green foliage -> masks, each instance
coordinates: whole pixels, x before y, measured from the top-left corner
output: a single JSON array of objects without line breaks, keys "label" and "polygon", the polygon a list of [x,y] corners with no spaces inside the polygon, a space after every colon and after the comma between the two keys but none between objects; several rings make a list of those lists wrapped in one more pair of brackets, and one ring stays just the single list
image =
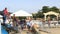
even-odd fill
[{"label": "green foliage", "polygon": [[33,15],[33,18],[43,18],[44,17],[43,13],[39,11],[39,12]]},{"label": "green foliage", "polygon": [[43,13],[45,13],[49,11],[49,7],[47,6],[43,6],[42,9]]},{"label": "green foliage", "polygon": [[43,18],[44,16],[42,12],[38,12],[37,14],[38,18]]},{"label": "green foliage", "polygon": [[33,18],[37,18],[37,14],[32,14],[33,16]]},{"label": "green foliage", "polygon": [[[42,14],[50,11],[53,11],[59,13],[60,13],[59,9],[58,8],[54,6],[49,8],[49,6],[43,6],[42,9],[42,13],[40,9],[38,12],[39,13],[33,14],[33,18],[43,18],[45,16]],[[52,18],[56,17],[52,15],[51,18]]]},{"label": "green foliage", "polygon": [[59,13],[59,9],[56,7],[52,7],[51,6],[50,11],[53,11]]},{"label": "green foliage", "polygon": [[59,9],[58,8],[54,6],[50,8],[47,6],[43,6],[42,11],[44,13],[51,11],[55,11],[54,12],[60,13]]},{"label": "green foliage", "polygon": [[26,19],[26,17],[19,17],[20,21],[22,19]]}]

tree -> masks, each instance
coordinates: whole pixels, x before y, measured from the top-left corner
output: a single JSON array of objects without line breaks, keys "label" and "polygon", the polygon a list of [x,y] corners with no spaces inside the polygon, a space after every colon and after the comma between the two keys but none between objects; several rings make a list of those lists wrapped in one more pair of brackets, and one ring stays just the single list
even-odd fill
[{"label": "tree", "polygon": [[[44,14],[42,14],[50,11],[53,11],[59,13],[60,13],[59,9],[58,8],[54,6],[50,8],[48,7],[50,6],[44,6],[43,5],[42,10],[38,10],[38,13],[34,14],[33,15],[34,18],[43,18],[44,16]],[[52,17],[56,17],[54,16],[52,15]]]},{"label": "tree", "polygon": [[39,12],[35,14],[31,14],[33,15],[33,18],[43,18],[44,16],[42,12],[38,11]]},{"label": "tree", "polygon": [[33,18],[37,18],[36,13],[31,15],[33,15]]},{"label": "tree", "polygon": [[50,11],[53,11],[59,13],[59,9],[56,7],[54,6],[50,8]]},{"label": "tree", "polygon": [[38,18],[43,18],[44,17],[43,13],[39,11],[36,15]]},{"label": "tree", "polygon": [[43,6],[42,11],[44,13],[48,12],[49,11],[49,7],[47,6]]}]

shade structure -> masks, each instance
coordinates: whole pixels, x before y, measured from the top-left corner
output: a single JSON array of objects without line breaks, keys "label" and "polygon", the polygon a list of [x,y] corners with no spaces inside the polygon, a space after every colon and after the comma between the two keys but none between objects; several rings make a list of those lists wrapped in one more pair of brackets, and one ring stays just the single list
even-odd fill
[{"label": "shade structure", "polygon": [[33,15],[23,10],[18,10],[20,11],[17,11],[11,14],[12,17],[15,13],[15,16],[31,16]]},{"label": "shade structure", "polygon": [[1,14],[0,17],[3,17]]},{"label": "shade structure", "polygon": [[[58,21],[59,13],[53,12],[54,11],[50,11],[46,13],[43,13],[45,17],[44,16],[45,20],[47,20],[46,16],[49,15],[55,15],[57,18]],[[50,19],[50,17],[47,18]]]}]

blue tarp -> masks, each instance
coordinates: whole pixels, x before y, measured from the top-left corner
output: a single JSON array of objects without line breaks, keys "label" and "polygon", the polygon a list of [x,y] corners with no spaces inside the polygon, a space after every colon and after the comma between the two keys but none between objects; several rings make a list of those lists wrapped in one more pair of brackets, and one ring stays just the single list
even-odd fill
[{"label": "blue tarp", "polygon": [[1,28],[1,34],[8,34],[8,33],[2,25]]}]

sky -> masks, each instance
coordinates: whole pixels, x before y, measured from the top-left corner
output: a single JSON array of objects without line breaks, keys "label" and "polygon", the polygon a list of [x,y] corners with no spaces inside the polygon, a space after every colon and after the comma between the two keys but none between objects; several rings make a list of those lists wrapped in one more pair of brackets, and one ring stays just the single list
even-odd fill
[{"label": "sky", "polygon": [[0,11],[1,11],[6,7],[7,7],[9,12],[15,12],[20,10],[24,10],[30,13],[37,12],[37,11],[42,9],[43,6],[51,6],[49,7],[55,6],[59,8],[60,8],[60,0],[0,0]]}]

